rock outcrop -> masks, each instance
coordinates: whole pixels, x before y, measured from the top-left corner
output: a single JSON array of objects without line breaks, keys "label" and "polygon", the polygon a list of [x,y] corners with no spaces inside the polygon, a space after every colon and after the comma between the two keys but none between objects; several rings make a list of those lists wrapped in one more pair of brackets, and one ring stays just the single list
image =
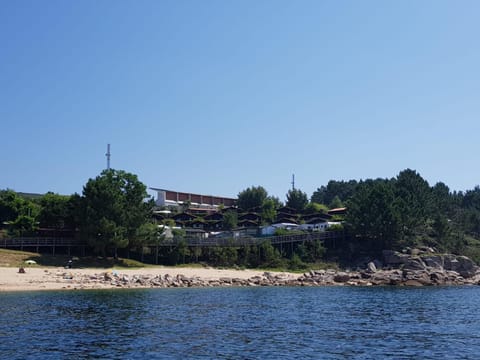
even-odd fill
[{"label": "rock outcrop", "polygon": [[136,288],[200,287],[231,287],[254,286],[377,286],[385,285],[406,286],[459,285],[480,285],[480,268],[468,257],[449,254],[438,254],[429,249],[415,249],[407,252],[383,251],[383,262],[376,259],[368,262],[364,270],[350,271],[339,271],[331,269],[323,270],[312,270],[301,275],[296,275],[289,273],[279,273],[265,272],[260,276],[256,276],[246,279],[224,277],[212,280],[180,275],[172,276],[168,274],[163,276],[135,275],[131,276],[114,272],[108,272],[92,275],[75,275],[71,273],[57,273],[57,282],[65,282],[67,288],[90,288],[101,287]]},{"label": "rock outcrop", "polygon": [[[480,272],[479,268],[472,260],[467,257],[450,254],[437,254],[432,248],[422,248],[418,249],[408,249],[403,253],[389,250],[383,252],[384,269],[394,269],[403,271],[400,280],[397,276],[393,281],[396,285],[408,284],[433,285],[478,284],[480,280]],[[390,275],[388,271],[382,270],[377,276],[383,276],[388,279]]]}]

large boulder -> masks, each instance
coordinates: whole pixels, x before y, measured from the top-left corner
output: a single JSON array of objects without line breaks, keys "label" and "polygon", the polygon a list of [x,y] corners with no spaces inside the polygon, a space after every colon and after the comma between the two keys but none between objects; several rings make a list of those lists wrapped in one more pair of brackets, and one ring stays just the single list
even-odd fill
[{"label": "large boulder", "polygon": [[423,285],[433,285],[433,282],[428,271],[424,270],[403,270],[403,277],[405,281],[413,280]]},{"label": "large boulder", "polygon": [[475,275],[478,268],[473,261],[469,258],[465,256],[445,255],[444,266],[445,270],[454,271],[459,273],[462,277],[467,278],[473,277]]},{"label": "large boulder", "polygon": [[370,277],[369,281],[374,285],[396,285],[400,284],[403,280],[402,272],[399,270],[380,270],[375,273],[371,274]]},{"label": "large boulder", "polygon": [[438,285],[442,285],[446,283],[446,274],[442,271],[434,270],[430,272],[430,278],[433,284]]},{"label": "large boulder", "polygon": [[402,266],[403,269],[410,270],[423,270],[426,268],[425,264],[419,256],[411,256],[404,260],[405,261]]},{"label": "large boulder", "polygon": [[377,271],[377,268],[374,262],[369,262],[367,265],[367,271],[371,273],[373,273]]},{"label": "large boulder", "polygon": [[398,267],[405,263],[410,257],[410,255],[391,250],[385,250],[382,252],[384,260],[384,265],[387,266]]},{"label": "large boulder", "polygon": [[444,257],[440,255],[432,255],[428,256],[423,256],[422,259],[426,266],[432,269],[439,270],[443,270],[444,266]]},{"label": "large boulder", "polygon": [[[446,271],[452,271],[458,273],[464,278],[473,278],[479,268],[472,260],[465,256],[457,256],[452,254],[436,255],[432,253],[434,250],[430,248],[424,249],[412,249],[418,251],[406,250],[402,253],[391,250],[383,250],[384,263],[386,267],[393,268],[398,268],[415,271],[422,271],[426,269],[429,271],[437,271],[441,272]],[[420,255],[412,255],[420,252]],[[410,254],[404,253],[409,252]]]},{"label": "large boulder", "polygon": [[338,272],[333,278],[334,281],[338,283],[345,283],[349,281],[351,277],[350,274],[343,272]]}]

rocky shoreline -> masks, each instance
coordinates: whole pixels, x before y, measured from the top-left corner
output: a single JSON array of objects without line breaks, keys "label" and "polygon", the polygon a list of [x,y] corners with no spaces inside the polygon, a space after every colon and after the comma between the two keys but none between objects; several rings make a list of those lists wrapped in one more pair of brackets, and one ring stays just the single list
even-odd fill
[{"label": "rocky shoreline", "polygon": [[298,279],[301,285],[337,285],[342,284],[356,286],[383,286],[387,285],[398,286],[428,286],[451,285],[480,285],[480,268],[468,257],[449,254],[438,254],[433,248],[421,248],[417,249],[407,249],[401,252],[387,250],[383,251],[383,261],[377,260],[368,262],[363,270],[338,272],[332,271],[311,271]]},{"label": "rocky shoreline", "polygon": [[173,288],[196,287],[234,287],[257,286],[399,286],[475,285],[480,285],[480,270],[471,259],[464,256],[458,256],[450,254],[438,254],[432,249],[411,249],[404,253],[389,251],[383,251],[383,261],[375,260],[367,263],[364,269],[352,271],[320,270],[313,270],[298,276],[291,273],[278,273],[268,272],[248,278],[222,277],[215,279],[206,279],[198,276],[172,275],[168,274],[162,275],[131,275],[114,271],[87,275],[67,273],[56,273],[57,281],[67,284],[64,288]]},{"label": "rocky shoreline", "polygon": [[384,251],[381,259],[365,259],[352,270],[312,270],[303,274],[297,274],[285,272],[265,272],[253,270],[215,269],[211,268],[170,268],[162,267],[131,270],[119,270],[44,268],[28,268],[22,273],[12,268],[0,268],[0,291],[34,290],[88,289],[141,288],[231,287],[278,286],[427,286],[450,285],[480,285],[480,269],[470,258],[448,254],[440,254],[430,248],[408,249],[401,252]]}]

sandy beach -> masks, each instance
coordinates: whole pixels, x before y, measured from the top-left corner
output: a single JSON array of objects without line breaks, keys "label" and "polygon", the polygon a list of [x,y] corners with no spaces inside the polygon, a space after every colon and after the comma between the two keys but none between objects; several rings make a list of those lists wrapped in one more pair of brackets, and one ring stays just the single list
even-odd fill
[{"label": "sandy beach", "polygon": [[[7,267],[0,267],[0,292],[11,291],[28,291],[47,290],[100,289],[117,288],[118,286],[111,282],[103,280],[105,276],[109,277],[132,278],[150,278],[170,276],[174,278],[179,275],[189,278],[197,278],[203,281],[213,281],[228,278],[242,279],[246,280],[256,276],[262,276],[265,271],[203,268],[154,267],[142,269],[71,269],[48,267],[43,268],[39,267],[25,267],[25,273],[19,273],[19,268]],[[277,273],[287,277],[296,278],[299,274],[281,273]]]}]

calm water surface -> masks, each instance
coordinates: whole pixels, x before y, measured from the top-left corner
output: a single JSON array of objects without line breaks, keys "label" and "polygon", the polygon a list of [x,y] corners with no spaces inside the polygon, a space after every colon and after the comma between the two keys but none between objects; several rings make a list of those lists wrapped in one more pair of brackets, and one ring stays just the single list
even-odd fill
[{"label": "calm water surface", "polygon": [[264,288],[165,289],[49,292],[0,293],[0,359],[180,359],[193,358],[216,359],[384,359],[480,359],[480,287],[393,288],[389,287],[373,288],[331,287],[306,288]]}]

